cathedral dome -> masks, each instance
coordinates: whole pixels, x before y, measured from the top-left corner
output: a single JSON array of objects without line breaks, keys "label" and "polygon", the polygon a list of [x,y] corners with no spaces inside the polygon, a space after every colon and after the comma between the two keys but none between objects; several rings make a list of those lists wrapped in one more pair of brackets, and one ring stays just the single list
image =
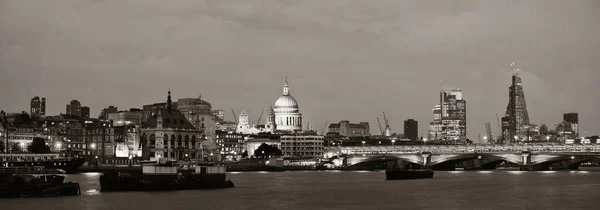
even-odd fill
[{"label": "cathedral dome", "polygon": [[285,108],[293,108],[298,109],[298,104],[296,100],[296,99],[289,95],[283,95],[276,100],[274,107],[274,109]]}]

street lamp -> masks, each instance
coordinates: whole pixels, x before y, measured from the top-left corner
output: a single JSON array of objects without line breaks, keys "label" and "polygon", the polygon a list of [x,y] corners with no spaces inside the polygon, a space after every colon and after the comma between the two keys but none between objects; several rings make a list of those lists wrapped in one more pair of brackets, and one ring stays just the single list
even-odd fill
[{"label": "street lamp", "polygon": [[[485,136],[483,138],[486,143],[487,143],[487,138],[489,137]],[[481,142],[480,141],[480,143],[481,143]]]},{"label": "street lamp", "polygon": [[546,136],[547,142],[547,144],[548,142],[549,144],[550,136]]},{"label": "street lamp", "polygon": [[395,141],[397,140],[392,139],[394,140],[391,140],[393,147],[395,147]]},{"label": "street lamp", "polygon": [[515,144],[518,140],[518,136],[515,135],[514,137],[515,141]]},{"label": "street lamp", "polygon": [[364,148],[366,142],[364,141],[362,141],[362,142]]}]

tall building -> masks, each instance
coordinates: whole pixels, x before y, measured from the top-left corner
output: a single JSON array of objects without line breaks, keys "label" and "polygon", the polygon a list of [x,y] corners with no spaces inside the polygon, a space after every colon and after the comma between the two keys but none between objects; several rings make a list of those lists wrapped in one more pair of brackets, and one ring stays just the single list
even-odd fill
[{"label": "tall building", "polygon": [[404,137],[412,140],[415,141],[418,139],[418,121],[417,121],[413,119],[409,119],[404,121]]},{"label": "tall building", "polygon": [[45,116],[46,104],[46,100],[45,98],[41,98],[37,96],[35,96],[35,97],[31,99],[30,108],[30,115],[33,116]]},{"label": "tall building", "polygon": [[563,120],[571,125],[571,129],[574,133],[574,137],[579,137],[579,128],[578,113],[567,113],[563,115]]},{"label": "tall building", "polygon": [[283,89],[283,95],[278,98],[275,103],[274,108],[275,119],[277,130],[286,131],[302,131],[302,116],[299,110],[298,104],[295,98],[291,96],[287,79],[287,77]]},{"label": "tall building", "polygon": [[211,149],[216,149],[215,136],[216,126],[218,121],[212,109],[212,105],[207,101],[202,99],[200,94],[200,96],[196,98],[182,98],[177,100],[177,108],[194,126],[197,129],[204,135],[206,141],[203,142],[203,147],[215,147]]},{"label": "tall building", "polygon": [[370,132],[369,123],[367,122],[361,122],[357,124],[355,123],[351,123],[347,120],[343,120],[338,123],[331,123],[328,128],[328,133],[326,134],[334,133],[338,134],[342,136],[351,137],[363,137],[370,136]]},{"label": "tall building", "polygon": [[108,115],[112,113],[116,113],[118,112],[118,108],[114,106],[113,107],[112,105],[107,108],[102,109],[101,113],[99,117],[99,118],[104,120],[108,119]]},{"label": "tall building", "polygon": [[530,123],[529,118],[523,87],[522,80],[519,76],[518,70],[514,66],[514,62],[510,65],[514,73],[512,77],[512,84],[509,88],[509,102],[506,109],[505,117],[502,118],[502,142],[505,143],[515,142],[528,136]]},{"label": "tall building", "polygon": [[77,100],[73,100],[68,104],[66,106],[66,114],[69,115],[77,116],[81,116],[81,103]]},{"label": "tall building", "polygon": [[84,106],[80,108],[82,109],[81,110],[80,117],[84,119],[89,119],[90,117],[90,107]]},{"label": "tall building", "polygon": [[462,90],[458,89],[453,89],[450,94],[442,90],[440,93],[440,104],[436,105],[433,110],[434,120],[430,123],[429,136],[429,140],[450,141],[462,141],[466,140],[467,136],[466,105],[466,100],[464,100]]}]

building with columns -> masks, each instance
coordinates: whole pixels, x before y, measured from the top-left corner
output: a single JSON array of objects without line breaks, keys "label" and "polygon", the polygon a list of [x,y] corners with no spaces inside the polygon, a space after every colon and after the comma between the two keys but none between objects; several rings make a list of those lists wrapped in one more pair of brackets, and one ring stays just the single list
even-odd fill
[{"label": "building with columns", "polygon": [[282,131],[302,131],[302,116],[299,110],[298,104],[295,98],[291,96],[290,92],[290,88],[286,77],[286,80],[283,89],[283,94],[276,101],[274,107],[274,112],[276,129]]}]

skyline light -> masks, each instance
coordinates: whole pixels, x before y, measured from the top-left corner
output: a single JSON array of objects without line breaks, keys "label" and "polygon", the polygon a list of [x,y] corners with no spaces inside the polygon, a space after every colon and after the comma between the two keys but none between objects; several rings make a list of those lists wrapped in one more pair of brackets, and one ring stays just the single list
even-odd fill
[{"label": "skyline light", "polygon": [[[595,95],[596,78],[600,78],[600,61],[593,56],[600,54],[598,40],[600,29],[595,26],[597,1],[583,1],[577,4],[559,1],[549,4],[543,1],[513,2],[445,2],[427,3],[416,1],[370,3],[360,6],[337,2],[306,1],[298,4],[262,4],[257,8],[252,1],[233,4],[191,1],[165,2],[144,2],[133,5],[110,1],[88,1],[73,5],[70,1],[58,0],[31,4],[21,1],[5,2],[0,10],[0,66],[3,76],[0,80],[0,109],[10,112],[29,110],[30,99],[36,95],[47,98],[47,115],[64,112],[64,105],[74,98],[92,109],[92,115],[97,116],[101,109],[113,105],[125,109],[163,101],[167,90],[172,89],[174,98],[194,97],[200,94],[217,109],[239,109],[244,105],[251,118],[255,118],[280,95],[280,84],[287,75],[294,90],[294,96],[302,106],[303,120],[318,128],[326,121],[367,121],[372,125],[376,125],[376,117],[383,111],[388,114],[392,131],[400,133],[404,119],[414,119],[420,122],[419,135],[427,134],[425,123],[431,121],[430,106],[436,104],[440,80],[444,81],[444,89],[460,88],[469,99],[468,122],[470,139],[477,139],[477,133],[485,133],[484,122],[495,122],[496,113],[504,114],[511,71],[506,65],[514,61],[518,65],[525,89],[532,122],[552,126],[561,121],[561,114],[572,112],[581,113],[580,130],[593,134],[600,134],[599,114],[596,110],[600,101]],[[342,17],[335,14],[341,10],[346,11]],[[359,17],[373,17],[365,21]]]}]

